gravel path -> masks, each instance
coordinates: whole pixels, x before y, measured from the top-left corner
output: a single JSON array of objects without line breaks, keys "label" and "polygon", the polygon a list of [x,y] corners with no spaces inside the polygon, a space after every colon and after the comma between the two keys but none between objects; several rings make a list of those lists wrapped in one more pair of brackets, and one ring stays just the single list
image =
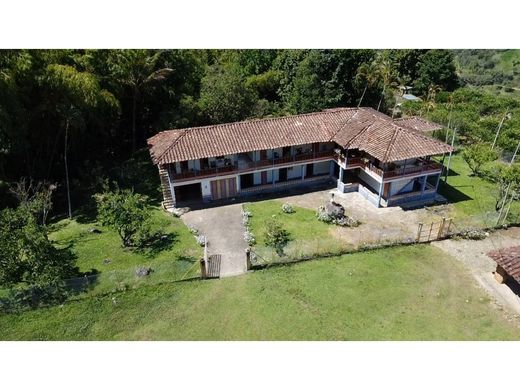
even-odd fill
[{"label": "gravel path", "polygon": [[337,238],[345,241],[355,247],[368,243],[399,241],[413,241],[416,237],[419,222],[427,224],[433,221],[439,221],[444,217],[449,217],[451,212],[451,206],[423,207],[406,211],[400,207],[377,208],[357,192],[343,194],[334,189],[332,190],[318,191],[294,196],[282,197],[276,200],[298,206],[315,210],[329,200],[334,193],[334,200],[344,206],[346,214],[361,222],[360,226],[354,229],[335,228],[334,233]]},{"label": "gravel path", "polygon": [[247,271],[245,253],[247,245],[243,238],[244,230],[241,213],[242,209],[242,204],[234,204],[223,206],[191,211],[185,214],[181,217],[186,225],[195,227],[200,233],[205,235],[208,241],[208,250],[209,254],[222,254],[222,259],[220,270],[221,277],[243,274]]},{"label": "gravel path", "polygon": [[493,273],[496,268],[496,263],[485,254],[491,251],[512,246],[520,245],[520,228],[509,228],[511,229],[493,232],[485,240],[448,240],[431,243],[457,259],[466,267],[476,280],[480,286],[484,288],[494,299],[497,304],[502,308],[506,308],[517,316],[520,315],[520,297],[513,292],[507,285],[498,283],[494,278]]}]

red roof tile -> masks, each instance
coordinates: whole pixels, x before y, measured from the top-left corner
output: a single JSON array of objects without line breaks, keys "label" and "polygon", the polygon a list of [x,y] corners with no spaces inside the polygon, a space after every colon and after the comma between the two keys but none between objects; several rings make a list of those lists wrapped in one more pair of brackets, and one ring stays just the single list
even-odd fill
[{"label": "red roof tile", "polygon": [[520,246],[516,246],[493,251],[486,254],[493,259],[499,265],[513,278],[520,284]]},{"label": "red roof tile", "polygon": [[436,130],[442,129],[443,126],[429,121],[421,117],[413,116],[414,117],[409,117],[394,119],[394,122],[400,126],[407,127],[419,131],[424,132],[428,132]]},{"label": "red roof tile", "polygon": [[232,123],[176,130],[164,131],[148,139],[152,159],[155,164],[164,164],[181,161],[281,147],[319,142],[335,142],[343,147],[356,148],[363,150],[384,162],[445,153],[451,150],[450,146],[426,136],[409,128],[398,125],[389,117],[370,108],[337,108],[320,112],[275,118],[258,119]]}]

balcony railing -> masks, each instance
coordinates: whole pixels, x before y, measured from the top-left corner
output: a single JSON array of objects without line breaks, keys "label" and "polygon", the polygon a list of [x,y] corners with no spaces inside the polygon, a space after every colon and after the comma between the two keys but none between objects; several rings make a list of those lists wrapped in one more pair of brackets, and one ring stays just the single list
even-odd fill
[{"label": "balcony railing", "polygon": [[343,166],[346,161],[346,168],[359,167],[367,169],[385,179],[389,179],[395,177],[421,173],[431,171],[442,170],[442,165],[434,162],[429,162],[425,160],[419,160],[419,164],[401,167],[391,170],[383,170],[365,159],[360,157],[351,157],[347,159],[342,155],[335,155]]},{"label": "balcony railing", "polygon": [[334,153],[331,151],[322,151],[324,152],[306,153],[272,159],[267,159],[256,161],[242,161],[228,166],[189,171],[171,174],[171,179],[177,181],[188,180],[203,177],[207,177],[227,175],[231,173],[240,173],[252,171],[267,167],[273,167],[295,163],[309,161],[320,161],[334,158]]},{"label": "balcony railing", "polygon": [[389,171],[385,171],[383,175],[384,179],[398,176],[402,176],[414,174],[421,173],[429,171],[441,170],[443,165],[433,162],[423,162],[418,165],[402,167],[394,170]]}]

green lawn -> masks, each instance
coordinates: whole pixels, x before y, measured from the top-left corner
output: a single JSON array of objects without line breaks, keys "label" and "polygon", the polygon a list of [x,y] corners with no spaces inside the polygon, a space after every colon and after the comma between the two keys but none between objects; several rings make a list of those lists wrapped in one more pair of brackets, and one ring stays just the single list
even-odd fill
[{"label": "green lawn", "polygon": [[[452,158],[450,168],[450,174],[448,177],[448,186],[444,182],[444,178],[440,181],[439,193],[448,199],[455,209],[454,222],[459,225],[489,227],[494,226],[497,220],[498,214],[495,210],[496,195],[497,191],[494,184],[475,176],[471,176],[471,172],[467,164],[462,158],[460,154],[455,154]],[[509,222],[517,220],[520,213],[520,204],[517,202],[511,206]],[[447,165],[447,158],[444,164]]]},{"label": "green lawn", "polygon": [[273,268],[223,280],[197,281],[143,286],[138,289],[102,296],[97,296],[67,303],[63,306],[26,312],[21,314],[0,315],[0,338],[8,340],[286,340],[520,340],[520,329],[508,320],[491,304],[484,292],[476,287],[474,281],[457,262],[432,246],[420,245],[379,250]]},{"label": "green lawn", "polygon": [[[70,246],[77,257],[77,264],[81,272],[87,273],[91,272],[98,275],[93,282],[93,287],[90,293],[103,293],[114,289],[133,288],[143,284],[155,283],[176,280],[184,276],[191,277],[199,275],[199,268],[196,262],[202,257],[202,250],[197,244],[195,239],[180,219],[169,215],[157,208],[152,208],[153,227],[160,229],[167,237],[162,246],[140,250],[122,248],[120,239],[116,232],[94,223],[80,223],[75,220],[63,220],[51,226],[52,233],[48,236],[59,246]],[[135,269],[140,266],[152,267],[153,271],[148,277],[139,279],[135,275]],[[94,226],[102,232],[98,234],[88,232]],[[104,263],[104,259],[110,259],[109,265]]]},{"label": "green lawn", "polygon": [[293,206],[295,212],[291,214],[284,213],[281,208],[283,203],[275,200],[270,200],[251,203],[246,205],[246,209],[252,212],[250,230],[255,236],[257,242],[254,248],[255,252],[268,260],[278,260],[276,255],[272,249],[265,246],[265,239],[264,239],[266,227],[265,223],[275,215],[278,220],[289,233],[291,240],[285,250],[287,257],[293,259],[297,259],[305,256],[325,254],[326,253],[343,253],[352,248],[342,241],[332,235],[331,231],[337,227],[317,220],[316,215],[316,210],[314,210]]}]

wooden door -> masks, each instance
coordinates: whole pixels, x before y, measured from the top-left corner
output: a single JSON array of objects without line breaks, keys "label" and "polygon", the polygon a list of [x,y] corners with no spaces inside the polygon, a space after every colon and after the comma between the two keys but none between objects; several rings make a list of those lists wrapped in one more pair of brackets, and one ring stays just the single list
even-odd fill
[{"label": "wooden door", "polygon": [[267,184],[267,171],[262,171],[261,174],[261,184],[263,185]]},{"label": "wooden door", "polygon": [[211,192],[213,200],[223,199],[232,197],[236,195],[236,180],[237,179],[233,178],[226,179],[216,180],[211,181]]},{"label": "wooden door", "polygon": [[282,168],[280,169],[279,170],[279,180],[277,181],[283,182],[287,181],[287,168]]},{"label": "wooden door", "polygon": [[306,177],[312,177],[313,175],[314,164],[312,163],[306,165]]}]

